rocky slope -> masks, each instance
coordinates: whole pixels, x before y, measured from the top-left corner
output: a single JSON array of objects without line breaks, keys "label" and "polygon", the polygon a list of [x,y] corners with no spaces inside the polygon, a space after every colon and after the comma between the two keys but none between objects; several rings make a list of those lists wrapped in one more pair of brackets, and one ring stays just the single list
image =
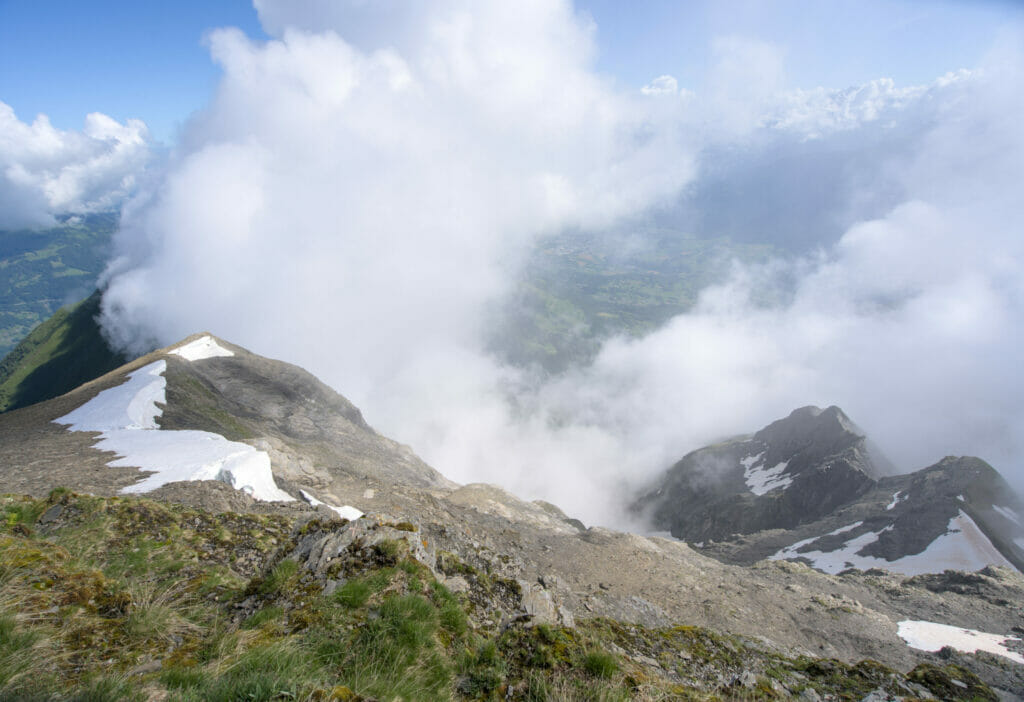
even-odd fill
[{"label": "rocky slope", "polygon": [[802,408],[751,436],[700,449],[684,457],[649,491],[636,500],[633,508],[648,514],[655,529],[663,529],[730,563],[751,564],[763,558],[800,560],[833,574],[849,568],[883,568],[908,575],[952,569],[975,570],[991,564],[1020,570],[1024,565],[1023,503],[993,468],[977,458],[947,458],[935,465],[907,475],[883,476],[885,462],[838,407],[825,409]]},{"label": "rocky slope", "polygon": [[[377,434],[363,419],[357,408],[304,370],[288,364],[264,358],[206,334],[198,334],[177,345],[148,354],[58,398],[0,415],[0,463],[20,467],[5,477],[7,490],[39,495],[58,485],[106,495],[130,488],[141,479],[137,467],[110,466],[112,454],[93,449],[99,431],[67,431],[74,411],[96,400],[100,408],[123,401],[105,393],[126,392],[129,384],[144,376],[161,387],[153,389],[160,394],[150,411],[155,431],[139,434],[139,438],[177,440],[190,431],[205,432],[251,447],[267,458],[274,478],[296,499],[302,490],[336,505],[361,496],[378,485],[407,484],[423,488],[450,487],[451,483],[416,457],[408,448]],[[225,352],[192,360],[179,351],[206,340]],[[154,460],[174,463],[174,458],[158,454]],[[133,423],[129,417],[121,423],[126,427]],[[126,407],[133,399],[125,396]]]},{"label": "rocky slope", "polygon": [[[1014,662],[1021,645],[1011,638],[1024,628],[1024,579],[1014,570],[994,568],[970,576],[954,573],[912,580],[881,571],[832,575],[796,563],[768,561],[747,568],[708,557],[679,541],[585,527],[550,504],[525,502],[492,485],[455,486],[400,445],[376,434],[351,404],[299,368],[260,357],[224,341],[203,334],[146,356],[55,400],[0,415],[0,492],[45,496],[56,486],[107,496],[151,486],[150,497],[203,509],[196,525],[225,514],[256,513],[294,521],[287,545],[262,561],[264,571],[286,556],[308,575],[309,598],[327,597],[358,575],[358,553],[382,533],[385,541],[403,541],[405,552],[476,614],[476,626],[495,632],[525,632],[538,623],[571,633],[612,626],[622,635],[601,645],[644,675],[708,694],[726,691],[745,670],[761,698],[786,697],[813,686],[815,695],[840,695],[838,689],[807,684],[807,671],[771,682],[768,664],[720,666],[703,678],[688,670],[678,646],[666,644],[675,626],[700,627],[711,636],[741,637],[744,643],[715,644],[711,647],[755,648],[791,660],[832,660],[821,675],[850,675],[848,666],[869,658],[906,673],[923,662],[942,667],[956,661],[1008,695],[1024,695],[1024,665]],[[972,647],[946,633],[912,638],[913,622],[932,622],[995,635],[994,653],[929,652],[936,642]],[[817,470],[811,462],[800,469],[800,447],[774,450],[770,433],[733,451],[737,462],[760,454],[768,471],[789,460],[793,486]],[[821,443],[842,459],[850,476],[870,471],[861,447],[837,421],[840,431]],[[234,452],[197,466],[172,451],[197,435]],[[291,498],[307,495],[328,505],[258,500],[269,487]],[[138,448],[139,437],[164,441],[160,461],[138,469],[153,456]],[[351,506],[369,515],[346,526],[331,507]],[[265,606],[288,607],[258,598],[244,605],[245,611]],[[259,482],[263,455],[272,482]],[[286,629],[304,632],[299,621],[288,618]],[[890,694],[910,694],[906,689],[881,685]],[[298,525],[316,515],[323,527]],[[176,479],[159,484],[171,465]]]},{"label": "rocky slope", "polygon": [[636,499],[634,510],[647,514],[652,524],[688,541],[718,540],[734,534],[749,534],[767,529],[790,528],[822,518],[854,497],[870,490],[882,473],[881,463],[869,448],[864,437],[837,406],[823,410],[807,406],[794,411],[789,417],[775,422],[749,437],[743,437],[694,451],[675,464],[652,490]]},{"label": "rocky slope", "polygon": [[551,620],[550,578],[543,586],[502,576],[479,554],[470,562],[437,547],[417,523],[377,514],[349,522],[328,513],[222,515],[138,498],[97,498],[56,491],[43,499],[0,497],[0,563],[19,565],[4,571],[4,607],[0,611],[0,695],[3,699],[178,700],[507,700],[934,699],[997,700],[996,693],[956,659],[917,664],[907,675],[871,660],[852,665],[819,656],[790,656],[749,637],[720,634],[694,626],[650,627],[597,617],[558,623]]}]

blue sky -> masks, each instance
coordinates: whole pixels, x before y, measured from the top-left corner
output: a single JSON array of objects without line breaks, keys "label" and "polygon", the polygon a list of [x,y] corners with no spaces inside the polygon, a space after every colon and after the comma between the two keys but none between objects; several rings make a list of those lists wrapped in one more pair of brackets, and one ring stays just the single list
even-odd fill
[{"label": "blue sky", "polygon": [[[711,2],[587,0],[576,3],[577,10],[589,12],[597,23],[598,70],[625,86],[639,87],[660,74],[676,75],[681,87],[699,91],[709,57],[709,42],[714,36],[737,35],[774,44],[784,50],[787,82],[793,87],[841,88],[888,76],[900,84],[924,83],[950,70],[975,66],[1007,25],[1022,22],[1022,3],[1005,0],[916,1],[836,0],[825,2],[798,0],[736,0]],[[206,101],[218,77],[218,68],[211,62],[202,38],[211,27],[238,26],[250,37],[265,38],[252,5],[244,0],[183,0],[172,4],[111,0],[101,2],[0,0],[0,100],[12,106],[22,121],[31,121],[37,113],[46,113],[57,128],[79,129],[86,113],[100,111],[120,121],[134,117],[147,122],[154,137],[166,143],[172,142],[178,125]]]}]

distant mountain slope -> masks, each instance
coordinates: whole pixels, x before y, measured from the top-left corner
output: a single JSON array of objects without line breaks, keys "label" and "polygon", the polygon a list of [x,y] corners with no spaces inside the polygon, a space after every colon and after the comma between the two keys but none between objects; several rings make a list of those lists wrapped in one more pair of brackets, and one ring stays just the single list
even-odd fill
[{"label": "distant mountain slope", "polygon": [[100,293],[96,292],[77,304],[62,308],[46,321],[34,328],[0,363],[0,413],[56,397],[108,372],[127,362],[127,358],[111,348],[101,334],[96,318],[99,313]]},{"label": "distant mountain slope", "polygon": [[763,558],[804,561],[823,571],[837,573],[848,568],[868,569],[879,568],[909,575],[953,569],[972,572],[992,563],[1024,571],[1024,503],[994,468],[978,458],[948,457],[932,466],[909,474],[882,478],[873,488],[822,519],[789,531],[769,531],[705,545],[703,551],[737,563],[752,563]]},{"label": "distant mountain slope", "polygon": [[882,568],[910,575],[947,569],[976,570],[990,564],[1024,569],[1024,504],[992,467],[978,458],[948,458],[933,466],[906,475],[888,476],[889,466],[840,408],[804,407],[752,435],[696,450],[683,458],[632,506],[648,516],[654,529],[668,530],[676,537],[698,545],[704,552],[734,563],[751,564],[763,558],[801,560],[829,573],[850,568]]},{"label": "distant mountain slope", "polygon": [[69,218],[56,227],[44,230],[0,231],[0,359],[4,356],[37,325],[43,322],[64,305],[88,295],[96,286],[96,280],[108,260],[111,237],[118,226],[118,212],[104,212]]}]

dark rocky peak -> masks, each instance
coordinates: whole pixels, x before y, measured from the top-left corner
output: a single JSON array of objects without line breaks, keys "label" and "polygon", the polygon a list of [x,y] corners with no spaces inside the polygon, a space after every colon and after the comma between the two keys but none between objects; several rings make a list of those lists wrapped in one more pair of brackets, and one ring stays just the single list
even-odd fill
[{"label": "dark rocky peak", "polygon": [[834,456],[841,456],[851,451],[857,454],[856,467],[872,479],[880,478],[884,472],[875,466],[874,452],[867,449],[865,435],[840,408],[833,406],[823,409],[811,405],[793,411],[788,417],[775,421],[753,435],[753,440],[761,444],[765,450],[764,463],[774,465],[784,461],[788,463],[788,473],[795,474],[806,468],[821,467],[825,459]]},{"label": "dark rocky peak", "polygon": [[676,537],[698,542],[723,539],[735,534],[750,534],[767,529],[789,529],[818,519],[873,488],[883,473],[862,431],[836,406],[826,408],[802,407],[751,436],[709,446],[690,453],[666,472],[650,491],[635,500],[634,510],[646,514],[656,529],[667,529]]}]

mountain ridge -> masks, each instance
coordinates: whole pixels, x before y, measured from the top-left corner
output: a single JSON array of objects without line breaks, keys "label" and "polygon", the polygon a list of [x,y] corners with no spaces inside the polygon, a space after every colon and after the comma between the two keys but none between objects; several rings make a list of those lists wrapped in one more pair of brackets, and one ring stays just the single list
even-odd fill
[{"label": "mountain ridge", "polygon": [[[934,622],[1010,637],[1013,622],[1024,622],[1024,578],[1011,570],[990,568],[976,575],[982,592],[1003,592],[1001,599],[958,590],[959,575],[917,582],[879,571],[829,575],[797,563],[766,561],[747,567],[720,562],[679,541],[584,526],[547,504],[525,501],[495,486],[451,484],[408,449],[373,432],[349,402],[301,369],[260,357],[212,335],[199,334],[138,359],[58,398],[0,415],[0,492],[28,492],[44,500],[48,490],[65,484],[77,490],[112,496],[148,477],[129,465],[110,466],[116,455],[94,448],[98,433],[73,431],[53,421],[80,410],[105,392],[124,387],[128,376],[162,362],[166,395],[153,403],[151,432],[221,432],[268,456],[277,487],[297,499],[291,502],[261,502],[221,481],[170,481],[149,494],[164,501],[200,507],[213,515],[246,512],[334,523],[339,515],[332,507],[350,506],[369,516],[354,522],[412,526],[417,540],[427,542],[438,560],[464,564],[441,572],[444,586],[458,593],[467,581],[466,601],[508,616],[486,624],[496,631],[524,631],[543,624],[571,632],[583,622],[607,620],[638,627],[692,626],[752,638],[772,651],[855,663],[869,657],[901,670],[951,660],[910,646],[898,633],[901,621]],[[1024,695],[1024,669],[985,654],[955,653],[954,659],[997,687]],[[659,679],[675,680],[677,668],[649,649],[643,670]],[[324,528],[321,555],[350,542],[336,527]],[[333,579],[313,568],[309,597],[325,597]],[[730,681],[703,681],[705,693],[728,688]],[[208,355],[185,353],[194,343],[206,348]],[[760,669],[750,672],[755,683],[766,674]],[[305,491],[321,504],[305,501],[300,491]]]}]

